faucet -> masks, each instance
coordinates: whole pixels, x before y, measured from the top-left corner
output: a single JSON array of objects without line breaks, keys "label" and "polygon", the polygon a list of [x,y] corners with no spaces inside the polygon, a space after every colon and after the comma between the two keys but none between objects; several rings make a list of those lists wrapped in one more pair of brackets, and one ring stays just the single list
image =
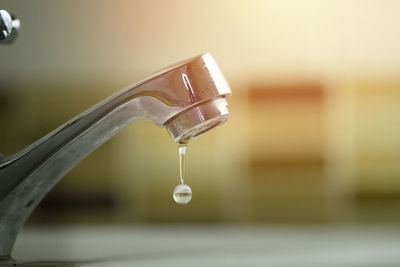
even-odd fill
[{"label": "faucet", "polygon": [[191,139],[223,123],[229,118],[226,98],[231,95],[231,90],[211,54],[207,53],[173,65],[146,78],[118,92],[62,125],[31,145],[11,156],[0,160],[0,258],[6,259],[10,258],[11,252],[19,231],[32,211],[58,181],[85,157],[129,124],[139,119],[146,119],[160,127],[165,127],[176,143],[186,143]]}]

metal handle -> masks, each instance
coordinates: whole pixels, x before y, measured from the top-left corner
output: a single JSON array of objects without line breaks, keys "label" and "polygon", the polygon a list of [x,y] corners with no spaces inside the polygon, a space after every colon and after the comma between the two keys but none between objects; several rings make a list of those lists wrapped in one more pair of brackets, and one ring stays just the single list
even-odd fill
[{"label": "metal handle", "polygon": [[18,32],[20,28],[20,21],[14,16],[5,10],[0,10],[0,43],[11,43],[17,38]]}]

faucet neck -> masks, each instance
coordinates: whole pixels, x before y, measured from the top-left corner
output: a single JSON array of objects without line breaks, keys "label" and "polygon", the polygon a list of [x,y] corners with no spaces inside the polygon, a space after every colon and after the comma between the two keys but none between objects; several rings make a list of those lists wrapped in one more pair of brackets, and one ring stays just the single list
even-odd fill
[{"label": "faucet neck", "polygon": [[131,114],[140,114],[138,110],[140,106],[138,100],[134,99],[120,106],[105,115],[99,109],[80,118],[72,120],[43,138],[19,157],[2,165],[0,171],[1,196],[0,205],[0,256],[10,255],[15,240],[20,229],[32,211],[58,181],[86,156],[117,133],[127,125],[142,117]]}]

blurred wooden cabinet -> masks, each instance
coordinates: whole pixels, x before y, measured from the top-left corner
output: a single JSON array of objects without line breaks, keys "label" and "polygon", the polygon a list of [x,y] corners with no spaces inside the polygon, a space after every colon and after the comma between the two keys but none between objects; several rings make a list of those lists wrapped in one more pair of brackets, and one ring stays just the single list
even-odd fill
[{"label": "blurred wooden cabinet", "polygon": [[[349,80],[336,78],[322,82],[318,80],[259,80],[250,84],[232,84],[233,95],[229,100],[230,120],[225,124],[189,143],[186,166],[186,180],[193,188],[193,201],[187,209],[177,206],[172,199],[172,190],[179,181],[177,147],[166,131],[144,121],[136,122],[94,152],[66,176],[54,189],[35,212],[31,222],[102,222],[106,221],[127,222],[313,222],[386,220],[399,222],[400,190],[400,80]],[[55,91],[50,83],[48,87],[28,91],[0,89],[0,151],[9,154],[23,148],[112,93],[104,86],[88,86],[86,91],[72,91],[67,84]]]}]

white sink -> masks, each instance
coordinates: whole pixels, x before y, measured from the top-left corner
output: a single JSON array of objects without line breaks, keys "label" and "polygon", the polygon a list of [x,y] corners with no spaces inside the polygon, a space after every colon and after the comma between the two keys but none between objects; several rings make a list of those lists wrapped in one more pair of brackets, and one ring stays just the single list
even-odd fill
[{"label": "white sink", "polygon": [[296,267],[309,266],[400,266],[400,228],[332,226],[328,227],[307,226],[289,227],[229,226],[193,226],[134,226],[45,228],[27,228],[23,230],[16,244],[13,256],[22,264],[40,266],[146,266],[219,266],[291,266]]}]

